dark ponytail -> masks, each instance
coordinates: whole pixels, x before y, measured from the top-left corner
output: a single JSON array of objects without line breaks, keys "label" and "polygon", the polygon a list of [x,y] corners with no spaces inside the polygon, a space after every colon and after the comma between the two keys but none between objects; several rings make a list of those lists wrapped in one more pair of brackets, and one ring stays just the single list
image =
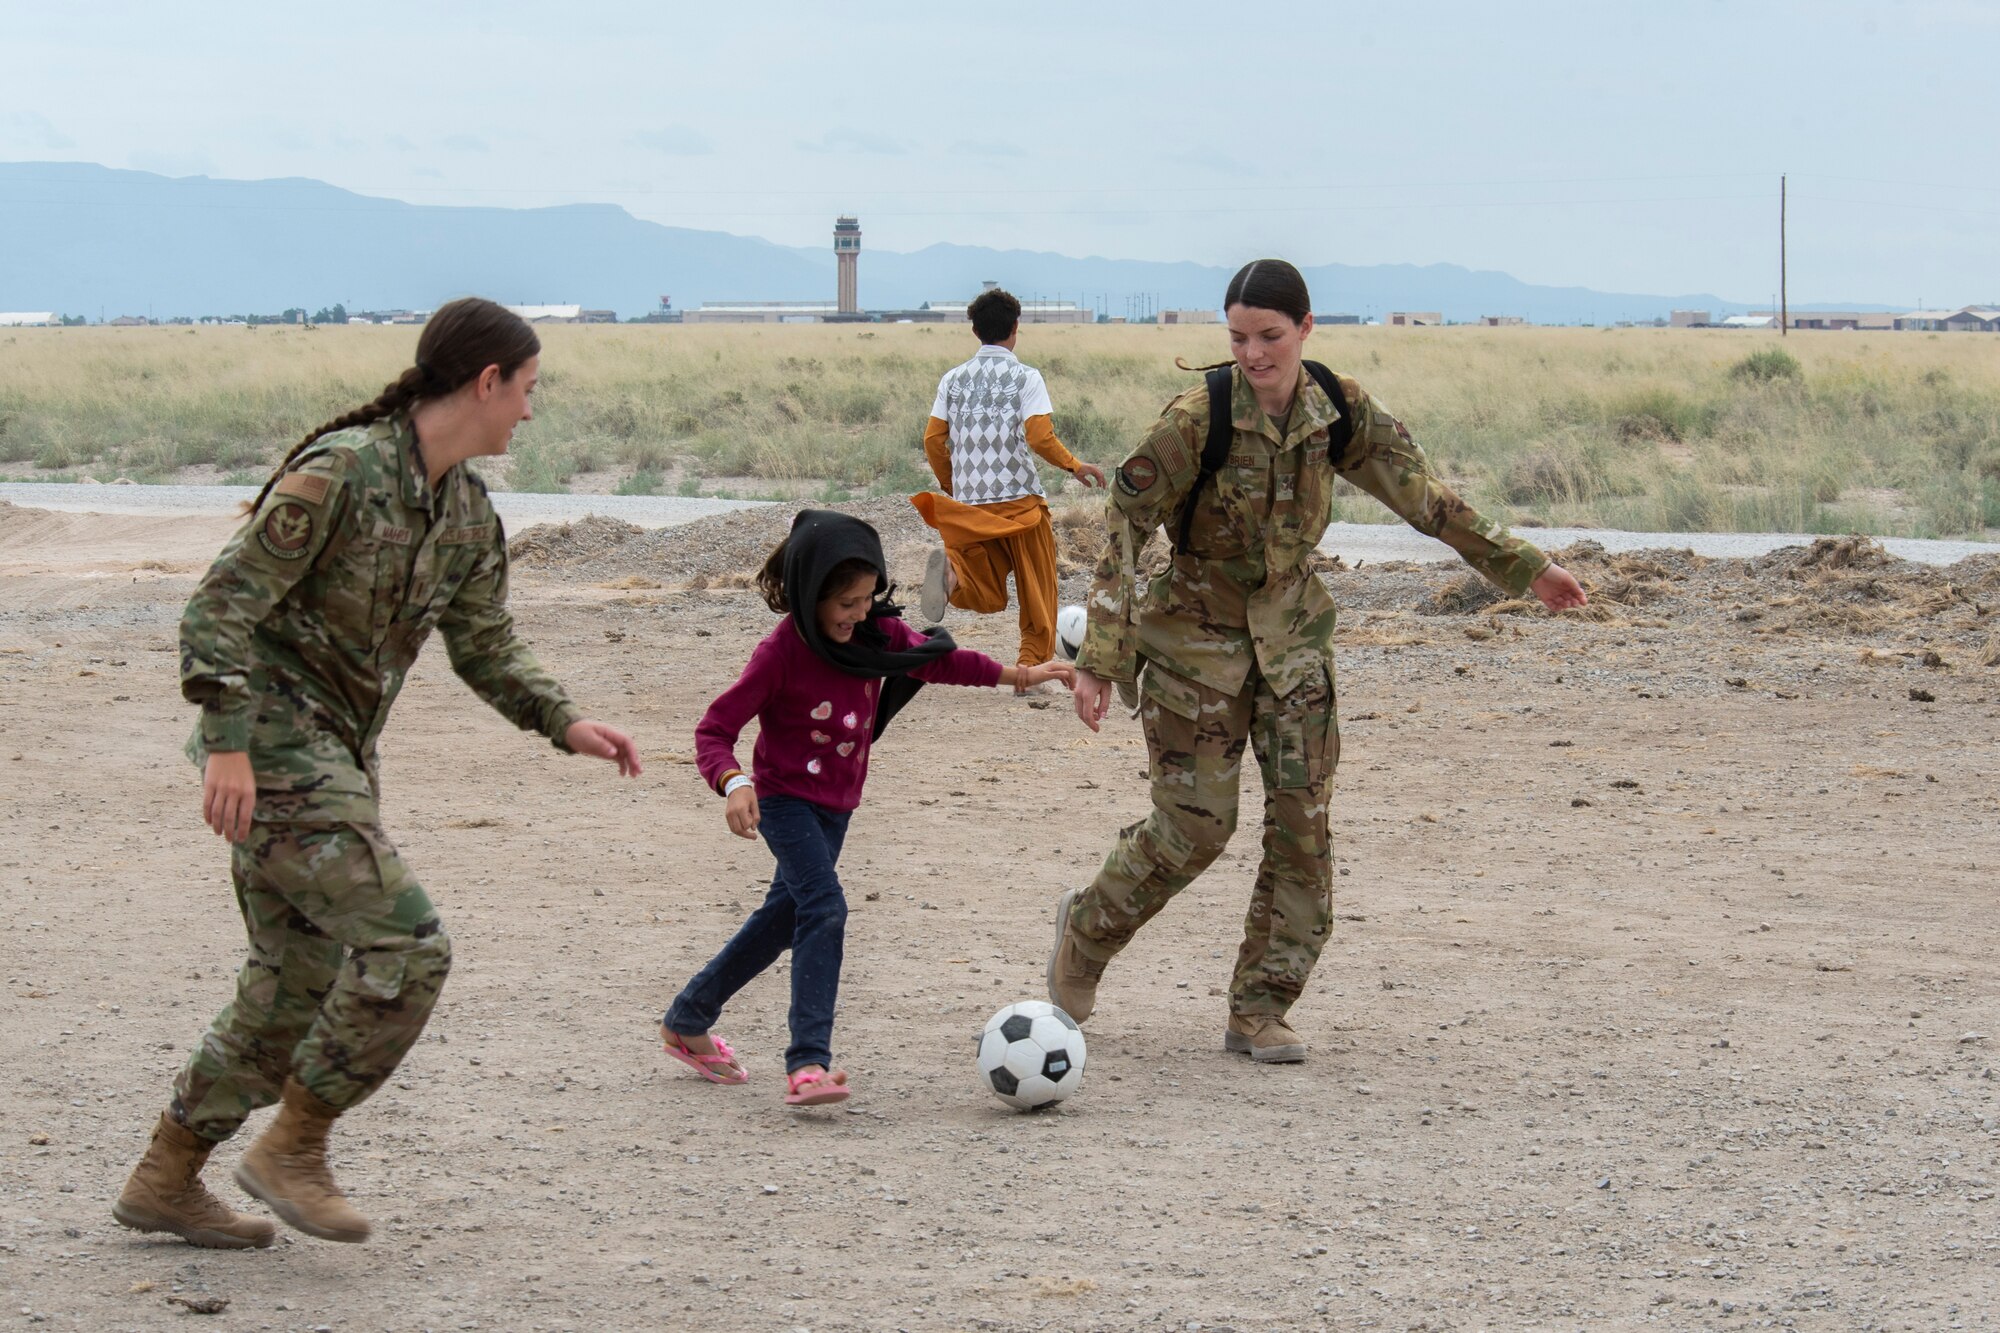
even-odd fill
[{"label": "dark ponytail", "polygon": [[510,379],[524,362],[540,353],[540,342],[529,324],[503,306],[482,298],[470,297],[452,301],[439,308],[426,323],[417,345],[415,362],[368,403],[336,417],[306,434],[284,457],[245,512],[254,512],[298,455],[320,437],[408,412],[419,400],[446,396],[478,378],[487,366],[498,366],[502,379]]}]

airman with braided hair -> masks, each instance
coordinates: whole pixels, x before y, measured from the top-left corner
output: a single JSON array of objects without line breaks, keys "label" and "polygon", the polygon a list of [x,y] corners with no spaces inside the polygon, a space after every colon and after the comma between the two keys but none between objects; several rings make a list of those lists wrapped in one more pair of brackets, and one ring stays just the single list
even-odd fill
[{"label": "airman with braided hair", "polygon": [[203,1247],[270,1246],[273,1224],[231,1211],[198,1178],[209,1152],[257,1109],[281,1102],[277,1118],[243,1156],[235,1179],[293,1227],[329,1240],[363,1241],[370,1227],[336,1187],[325,1159],[331,1125],[380,1086],[421,1034],[450,966],[450,944],[429,899],[380,825],[376,742],[407,673],[434,627],[443,633],[453,670],[496,710],[564,750],[613,760],[626,776],[641,770],[635,745],[622,731],[586,718],[517,638],[507,608],[506,539],[470,457],[504,455],[516,425],[531,418],[541,347],[531,327],[501,306],[471,297],[441,306],[421,333],[415,362],[370,403],[309,432],[280,464],[188,602],[180,626],[182,693],[201,710],[187,753],[203,770],[203,819],[232,845],[232,879],[250,943],[233,1000],[215,1019],[183,1068],[145,1154],[113,1208],[118,1221],[137,1230],[170,1232]]},{"label": "airman with braided hair", "polygon": [[[1532,546],[1478,513],[1439,479],[1406,428],[1353,380],[1305,365],[1302,346],[1314,326],[1305,281],[1289,262],[1260,259],[1238,271],[1224,298],[1233,361],[1215,367],[1216,399],[1207,382],[1177,397],[1116,473],[1107,508],[1109,542],[1096,570],[1074,690],[1075,711],[1093,731],[1105,719],[1114,687],[1138,711],[1149,749],[1153,810],[1147,818],[1122,830],[1090,886],[1061,896],[1047,978],[1051,1000],[1081,1022],[1091,1013],[1104,967],[1163,906],[1217,858],[1235,829],[1244,756],[1253,747],[1264,789],[1263,850],[1231,983],[1223,1046],[1263,1063],[1303,1060],[1307,1047],[1287,1020],[1325,943],[1332,923],[1328,798],[1339,749],[1332,653],[1335,607],[1309,562],[1329,523],[1336,476],[1351,482],[1517,597],[1532,592],[1551,610],[1584,604],[1577,580]],[[1135,593],[1136,554],[1162,524],[1175,539],[1171,566],[1151,581],[1142,602]],[[1215,413],[1227,413],[1226,457],[1203,459]]]}]

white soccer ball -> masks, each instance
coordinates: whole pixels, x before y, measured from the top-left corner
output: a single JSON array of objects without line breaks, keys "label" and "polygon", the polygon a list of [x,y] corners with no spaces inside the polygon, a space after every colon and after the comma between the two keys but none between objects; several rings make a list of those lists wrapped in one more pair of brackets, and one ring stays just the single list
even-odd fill
[{"label": "white soccer ball", "polygon": [[1072,605],[1060,609],[1056,624],[1057,649],[1063,660],[1074,661],[1083,643],[1088,621],[1086,609],[1080,605]]},{"label": "white soccer ball", "polygon": [[1080,1028],[1064,1011],[1045,1001],[1031,1000],[1007,1005],[987,1021],[978,1041],[978,1066],[981,1078],[999,1099],[1020,1110],[1032,1110],[1059,1102],[1077,1091],[1086,1061],[1086,1044]]}]

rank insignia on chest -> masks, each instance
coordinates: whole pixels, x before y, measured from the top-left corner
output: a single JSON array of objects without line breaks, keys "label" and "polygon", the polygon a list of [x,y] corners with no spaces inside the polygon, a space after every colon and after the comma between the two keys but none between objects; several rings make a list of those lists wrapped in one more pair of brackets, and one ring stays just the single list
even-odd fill
[{"label": "rank insignia on chest", "polygon": [[1276,499],[1280,502],[1285,502],[1293,500],[1295,495],[1296,480],[1294,476],[1288,474],[1279,476],[1276,480]]},{"label": "rank insignia on chest", "polygon": [[301,559],[307,552],[313,534],[313,517],[303,505],[287,501],[272,508],[258,529],[258,539],[263,548],[274,557],[285,560]]}]

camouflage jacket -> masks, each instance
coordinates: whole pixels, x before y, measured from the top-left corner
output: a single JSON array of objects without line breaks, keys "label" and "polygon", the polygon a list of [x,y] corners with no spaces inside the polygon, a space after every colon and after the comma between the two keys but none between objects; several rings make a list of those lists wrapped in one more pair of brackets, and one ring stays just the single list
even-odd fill
[{"label": "camouflage jacket", "polygon": [[[1239,370],[1232,374],[1233,437],[1228,458],[1196,499],[1188,550],[1174,552],[1170,569],[1152,580],[1142,605],[1135,605],[1136,556],[1162,523],[1177,537],[1180,512],[1197,474],[1210,416],[1205,382],[1176,398],[1116,474],[1107,505],[1110,540],[1095,572],[1086,636],[1077,664],[1105,680],[1131,682],[1142,656],[1185,678],[1230,695],[1240,691],[1254,662],[1280,696],[1303,684],[1330,658],[1335,617],[1332,598],[1308,566],[1331,516],[1336,475],[1374,496],[1417,530],[1446,542],[1487,579],[1521,596],[1550,563],[1540,551],[1476,512],[1438,478],[1405,428],[1349,378],[1336,377],[1346,401],[1339,410],[1302,368],[1291,418],[1282,438]],[[1338,470],[1327,458],[1328,430],[1342,411],[1353,414],[1353,439]]]},{"label": "camouflage jacket", "polygon": [[180,623],[182,691],[202,712],[186,752],[199,765],[210,751],[249,751],[258,784],[257,819],[378,823],[376,741],[408,671],[434,626],[442,629],[453,669],[481,697],[520,727],[560,739],[582,714],[515,636],[508,610],[505,535],[482,482],[464,466],[454,467],[431,490],[407,418],[397,417],[319,438],[299,456],[220,554],[191,597]]}]

